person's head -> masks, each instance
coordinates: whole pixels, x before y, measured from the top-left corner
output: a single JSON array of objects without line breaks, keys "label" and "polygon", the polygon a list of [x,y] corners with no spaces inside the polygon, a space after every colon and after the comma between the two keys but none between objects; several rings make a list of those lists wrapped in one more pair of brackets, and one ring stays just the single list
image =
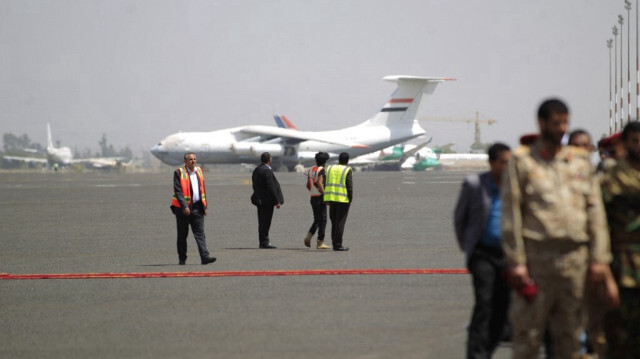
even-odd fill
[{"label": "person's head", "polygon": [[603,138],[599,140],[597,144],[597,148],[599,155],[599,157],[601,161],[608,157],[609,156],[607,151],[606,148],[605,142],[606,138]]},{"label": "person's head", "polygon": [[582,129],[578,129],[571,132],[569,136],[568,143],[571,146],[582,148],[589,152],[593,151],[594,147],[591,140],[591,137],[588,132]]},{"label": "person's head", "polygon": [[632,162],[640,163],[640,122],[629,122],[624,128],[622,132],[621,138],[627,153],[627,158]]},{"label": "person's head", "polygon": [[343,165],[347,165],[349,161],[349,154],[345,152],[341,152],[339,156],[339,164]]},{"label": "person's head", "polygon": [[197,159],[196,155],[192,152],[189,152],[184,155],[184,160],[185,166],[189,169],[193,171],[196,165]]},{"label": "person's head", "polygon": [[612,158],[616,160],[626,157],[626,149],[622,139],[621,133],[619,132],[604,139],[603,144],[604,144],[606,153],[608,158]]},{"label": "person's head", "polygon": [[261,163],[269,165],[271,162],[272,158],[269,152],[264,152],[263,154],[262,152],[260,159],[261,159]]},{"label": "person's head", "polygon": [[563,137],[568,130],[569,122],[569,110],[566,104],[562,101],[558,99],[548,99],[541,104],[538,110],[538,123],[542,140],[557,146],[560,146]]},{"label": "person's head", "polygon": [[319,166],[324,166],[329,157],[329,156],[327,153],[323,152],[317,152],[315,156],[316,165]]},{"label": "person's head", "polygon": [[494,180],[499,183],[511,157],[511,152],[510,147],[505,144],[498,142],[489,147],[488,152],[490,171]]}]

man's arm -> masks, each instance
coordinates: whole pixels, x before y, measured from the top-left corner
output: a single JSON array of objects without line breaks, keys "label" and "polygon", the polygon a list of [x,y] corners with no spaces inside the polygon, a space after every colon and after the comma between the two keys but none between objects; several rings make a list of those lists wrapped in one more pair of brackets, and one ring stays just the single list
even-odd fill
[{"label": "man's arm", "polygon": [[325,171],[324,169],[319,172],[318,177],[316,182],[316,186],[319,192],[323,195],[324,195],[324,189],[325,175]]},{"label": "man's arm", "polygon": [[346,183],[345,183],[347,191],[347,196],[349,200],[350,204],[352,202],[353,198],[353,185],[352,174],[353,170],[351,168],[346,175]]},{"label": "man's arm", "polygon": [[608,265],[611,261],[610,240],[609,231],[602,197],[602,193],[598,179],[594,174],[591,179],[591,190],[586,200],[587,204],[587,228],[589,239],[590,262]]},{"label": "man's arm", "polygon": [[[204,177],[203,175],[202,182],[202,188],[200,188],[201,198],[203,193],[204,193],[206,197],[206,195],[205,184]],[[201,203],[203,203],[204,215],[206,216],[208,213],[208,206],[206,206],[205,207],[204,202]]]},{"label": "man's arm", "polygon": [[[589,240],[589,280],[593,282],[606,282],[609,269],[608,265],[611,261],[610,240],[605,210],[604,208],[602,190],[597,176],[591,175],[591,190],[586,199],[587,223],[587,232]],[[608,290],[607,294],[610,294]]]},{"label": "man's arm", "polygon": [[267,196],[271,198],[277,203],[275,205],[278,209],[282,203],[282,195],[279,189],[279,185],[272,170],[268,170],[264,172],[264,186],[266,191]]},{"label": "man's arm", "polygon": [[518,175],[517,164],[517,158],[512,158],[509,162],[507,170],[503,176],[501,190],[501,220],[502,242],[506,256],[508,265],[526,265],[526,256],[524,250],[524,241],[522,235],[522,227],[523,225],[521,204],[522,200]]},{"label": "man's arm", "polygon": [[455,232],[458,244],[460,249],[464,251],[463,241],[464,243],[464,230],[468,223],[469,201],[473,190],[470,183],[468,178],[465,178],[456,205],[454,212],[454,222]]},{"label": "man's arm", "polygon": [[181,185],[180,180],[180,172],[181,171],[178,170],[174,171],[174,177],[173,181],[174,193],[180,205],[182,211],[185,215],[189,215],[190,211],[187,204],[183,194]]},{"label": "man's arm", "polygon": [[501,212],[502,244],[507,260],[507,279],[512,286],[517,289],[521,288],[532,283],[526,264],[526,257],[522,232],[523,221],[522,220],[522,207],[521,209],[522,195],[520,189],[520,179],[518,175],[517,158],[514,157],[509,161],[508,168],[503,176],[501,190],[501,197],[502,201]]}]

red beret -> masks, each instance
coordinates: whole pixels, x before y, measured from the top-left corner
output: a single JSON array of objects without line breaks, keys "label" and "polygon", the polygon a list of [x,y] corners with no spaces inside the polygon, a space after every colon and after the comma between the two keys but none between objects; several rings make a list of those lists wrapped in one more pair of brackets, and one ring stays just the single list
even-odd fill
[{"label": "red beret", "polygon": [[526,146],[528,146],[534,143],[540,136],[539,134],[535,133],[531,134],[527,134],[520,137],[520,144]]}]

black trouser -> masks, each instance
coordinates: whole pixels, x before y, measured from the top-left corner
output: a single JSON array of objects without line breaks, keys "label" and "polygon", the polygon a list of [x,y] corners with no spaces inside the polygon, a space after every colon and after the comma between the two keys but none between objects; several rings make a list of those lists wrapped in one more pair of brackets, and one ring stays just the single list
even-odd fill
[{"label": "black trouser", "polygon": [[608,346],[608,358],[616,359],[621,358],[640,358],[640,327],[640,288],[631,288],[619,286],[620,302],[619,307],[610,309],[605,315],[604,322],[605,330]]},{"label": "black trouser", "polygon": [[503,333],[507,316],[509,301],[509,288],[502,275],[506,263],[504,253],[501,248],[485,246],[479,243],[469,259],[468,268],[472,275],[475,298],[475,304],[470,325],[468,329],[467,358],[490,358],[501,338]]},{"label": "black trouser", "polygon": [[269,206],[257,206],[258,212],[258,221],[259,245],[267,245],[270,241],[269,236],[269,232],[274,211],[274,206],[273,205]]},{"label": "black trouser", "polygon": [[311,196],[310,202],[313,212],[314,221],[309,230],[310,234],[315,234],[318,229],[318,240],[324,240],[325,236],[325,230],[327,222],[327,209],[322,196]]},{"label": "black trouser", "polygon": [[350,203],[330,202],[329,216],[331,221],[332,228],[331,229],[331,236],[333,248],[337,248],[342,246],[344,229],[346,222],[350,206]]},{"label": "black trouser", "polygon": [[198,249],[201,259],[209,257],[209,253],[207,249],[204,228],[204,211],[202,202],[198,202],[190,205],[190,215],[184,215],[181,208],[172,207],[172,210],[176,217],[177,229],[177,251],[180,260],[186,260],[187,256],[187,239],[189,232],[189,227],[190,225],[198,247]]}]

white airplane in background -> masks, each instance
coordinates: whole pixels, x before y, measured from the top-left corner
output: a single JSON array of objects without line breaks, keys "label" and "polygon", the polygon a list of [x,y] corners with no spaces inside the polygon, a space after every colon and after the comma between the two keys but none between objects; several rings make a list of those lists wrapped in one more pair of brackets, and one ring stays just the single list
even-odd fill
[{"label": "white airplane in background", "polygon": [[[385,148],[378,151],[369,153],[352,158],[349,162],[349,165],[356,168],[365,170],[386,171],[411,170],[419,171],[439,166],[437,154],[430,148],[426,146],[432,141],[431,137],[427,142],[422,143],[418,145],[408,144],[401,144]],[[299,130],[285,115],[275,115],[274,119],[278,127]]]},{"label": "white airplane in background", "polygon": [[[488,165],[488,155],[484,154],[464,153],[460,154],[456,153],[441,153],[439,149],[426,146],[432,141],[431,137],[427,142],[422,143],[418,145],[408,144],[401,144],[385,148],[378,151],[355,157],[348,162],[351,166],[365,170],[384,171],[392,171],[405,170],[422,171],[434,168],[456,168],[460,169],[483,168]],[[274,119],[278,127],[299,130],[285,115],[275,115]],[[452,143],[443,147],[450,147]]]},{"label": "white airplane in background", "polygon": [[328,152],[334,160],[340,152],[348,152],[352,158],[360,155],[377,151],[386,147],[424,135],[425,131],[419,124],[416,118],[420,112],[423,99],[432,94],[438,83],[454,79],[405,76],[387,76],[384,80],[396,83],[397,87],[384,107],[372,118],[358,125],[338,130],[316,132],[269,126],[244,126],[208,132],[188,132],[172,134],[162,140],[150,150],[155,156],[168,165],[181,165],[185,152],[193,152],[197,154],[199,163],[205,164],[228,163],[255,163],[263,152],[270,152],[274,159],[273,166],[292,168],[299,163],[313,163],[315,154],[319,151]]},{"label": "white airplane in background", "polygon": [[52,139],[50,124],[47,122],[47,137],[46,158],[38,157],[4,156],[2,157],[6,160],[32,163],[53,166],[58,165],[67,166],[71,164],[83,164],[97,169],[112,168],[122,164],[125,159],[124,157],[105,157],[91,158],[73,159],[73,155],[71,149],[68,147],[54,147]]}]

